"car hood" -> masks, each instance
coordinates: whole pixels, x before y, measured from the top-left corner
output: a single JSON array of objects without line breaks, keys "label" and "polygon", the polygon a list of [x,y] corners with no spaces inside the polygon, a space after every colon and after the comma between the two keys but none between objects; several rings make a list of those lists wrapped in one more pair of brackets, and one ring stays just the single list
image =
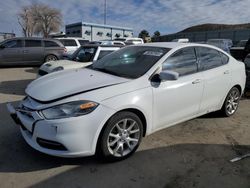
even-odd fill
[{"label": "car hood", "polygon": [[55,67],[67,65],[76,64],[82,64],[80,63],[75,61],[69,60],[59,60],[57,61],[48,62],[42,65],[44,66],[51,67]]},{"label": "car hood", "polygon": [[129,81],[129,79],[119,77],[108,74],[93,70],[84,68],[86,69],[66,70],[57,72],[49,74],[31,82],[28,86],[25,91],[27,95],[38,101],[43,102],[48,102],[56,100],[78,94],[86,92],[91,91],[105,87],[122,83]]}]

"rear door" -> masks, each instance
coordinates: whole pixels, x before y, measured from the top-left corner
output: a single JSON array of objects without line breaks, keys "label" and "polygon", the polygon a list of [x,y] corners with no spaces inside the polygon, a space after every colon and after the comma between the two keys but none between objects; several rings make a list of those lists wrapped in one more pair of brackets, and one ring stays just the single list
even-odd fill
[{"label": "rear door", "polygon": [[19,39],[12,39],[7,41],[1,45],[2,47],[0,49],[0,64],[4,64],[8,65],[15,64],[19,64],[23,62],[22,54],[23,48],[23,40]]},{"label": "rear door", "polygon": [[41,40],[31,39],[25,39],[25,46],[23,50],[23,61],[28,63],[29,64],[35,65],[39,65],[40,63],[44,61],[44,47],[42,46],[42,42]]},{"label": "rear door", "polygon": [[203,73],[204,81],[204,93],[202,98],[201,107],[200,109],[201,113],[217,110],[220,108],[223,102],[225,97],[230,89],[231,76],[231,72],[228,63],[229,59],[228,56],[223,53],[211,48],[203,47],[197,47],[196,49],[198,53],[199,67],[199,71]]}]

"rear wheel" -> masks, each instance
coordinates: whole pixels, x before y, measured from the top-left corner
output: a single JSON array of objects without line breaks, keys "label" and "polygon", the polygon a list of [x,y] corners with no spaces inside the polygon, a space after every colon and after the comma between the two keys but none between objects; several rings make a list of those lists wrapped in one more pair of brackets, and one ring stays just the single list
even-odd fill
[{"label": "rear wheel", "polygon": [[107,125],[104,130],[99,140],[99,144],[98,151],[97,151],[102,158],[103,159],[110,161],[115,161],[124,159],[128,157],[134,153],[140,144],[143,132],[143,128],[142,123],[140,119],[136,114],[129,112],[123,111],[125,112],[120,112],[114,115],[107,123]]},{"label": "rear wheel", "polygon": [[237,87],[233,87],[229,92],[226,98],[223,106],[221,110],[222,114],[227,117],[232,116],[236,112],[238,108],[241,95],[239,89]]},{"label": "rear wheel", "polygon": [[45,62],[54,61],[58,60],[58,58],[54,55],[48,55],[47,57],[46,55]]}]

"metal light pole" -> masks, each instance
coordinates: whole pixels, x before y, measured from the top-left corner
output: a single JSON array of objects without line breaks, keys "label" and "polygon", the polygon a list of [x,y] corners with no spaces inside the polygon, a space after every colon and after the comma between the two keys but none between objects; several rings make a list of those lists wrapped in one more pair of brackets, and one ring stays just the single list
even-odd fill
[{"label": "metal light pole", "polygon": [[106,25],[106,21],[107,11],[107,2],[108,1],[104,0],[104,25]]}]

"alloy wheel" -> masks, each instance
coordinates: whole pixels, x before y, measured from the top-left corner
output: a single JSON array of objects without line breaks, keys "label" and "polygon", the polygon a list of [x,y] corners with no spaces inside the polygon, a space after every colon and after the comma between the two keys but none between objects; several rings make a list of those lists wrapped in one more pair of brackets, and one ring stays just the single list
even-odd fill
[{"label": "alloy wheel", "polygon": [[131,153],[138,144],[140,137],[140,129],[138,124],[135,120],[127,118],[121,120],[117,123],[115,124],[111,130],[108,135],[107,144],[110,154],[116,157],[123,157]]},{"label": "alloy wheel", "polygon": [[226,110],[229,115],[230,115],[234,114],[237,109],[239,104],[240,94],[238,90],[239,89],[233,89],[229,94],[229,95],[226,102]]}]

